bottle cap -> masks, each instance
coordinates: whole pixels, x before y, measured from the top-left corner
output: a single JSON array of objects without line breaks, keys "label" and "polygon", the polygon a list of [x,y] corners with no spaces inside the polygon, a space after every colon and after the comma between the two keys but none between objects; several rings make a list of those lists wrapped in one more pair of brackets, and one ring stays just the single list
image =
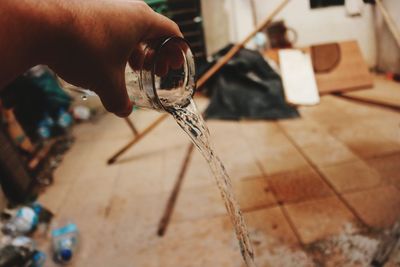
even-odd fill
[{"label": "bottle cap", "polygon": [[61,259],[64,261],[70,261],[72,257],[72,251],[69,249],[62,249],[60,253]]}]

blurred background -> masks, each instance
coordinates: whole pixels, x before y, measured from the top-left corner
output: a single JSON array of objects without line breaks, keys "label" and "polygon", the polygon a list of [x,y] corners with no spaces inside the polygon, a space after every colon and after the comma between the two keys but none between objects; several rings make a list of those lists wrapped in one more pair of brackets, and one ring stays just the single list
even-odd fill
[{"label": "blurred background", "polygon": [[[233,190],[246,220],[257,266],[400,266],[400,0],[322,0],[145,0],[150,7],[175,21],[190,45],[196,65],[197,90],[194,99],[210,130],[211,141],[232,180]],[[0,207],[1,211],[0,266],[55,266],[66,264],[73,266],[161,267],[245,266],[231,224],[209,166],[171,116],[152,110],[136,107],[128,118],[122,119],[106,112],[94,92],[68,84],[45,66],[36,66],[10,84],[0,94]]]}]

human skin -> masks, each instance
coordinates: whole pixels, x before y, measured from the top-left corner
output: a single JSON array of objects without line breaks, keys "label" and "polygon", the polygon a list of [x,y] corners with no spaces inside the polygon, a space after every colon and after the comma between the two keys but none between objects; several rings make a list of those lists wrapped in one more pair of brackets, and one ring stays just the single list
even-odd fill
[{"label": "human skin", "polygon": [[39,64],[47,65],[66,81],[77,86],[95,91],[99,96],[105,108],[119,116],[124,117],[131,113],[132,107],[126,91],[124,73],[128,60],[133,67],[138,66],[143,58],[142,44],[152,40],[168,36],[183,36],[176,24],[167,18],[155,12],[142,1],[134,0],[0,0],[0,90],[20,74],[32,67]]}]

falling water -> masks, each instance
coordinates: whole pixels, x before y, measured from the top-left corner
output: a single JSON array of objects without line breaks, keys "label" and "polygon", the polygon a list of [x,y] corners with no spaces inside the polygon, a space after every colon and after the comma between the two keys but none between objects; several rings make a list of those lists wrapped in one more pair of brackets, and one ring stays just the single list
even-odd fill
[{"label": "falling water", "polygon": [[184,108],[178,107],[169,110],[179,125],[189,136],[209,164],[211,170],[214,175],[228,213],[235,229],[236,234],[244,261],[246,262],[247,267],[255,267],[253,250],[250,241],[246,225],[238,204],[233,193],[231,181],[221,161],[213,150],[210,144],[209,131],[205,124],[203,119],[197,109],[193,100],[191,100],[190,104]]}]

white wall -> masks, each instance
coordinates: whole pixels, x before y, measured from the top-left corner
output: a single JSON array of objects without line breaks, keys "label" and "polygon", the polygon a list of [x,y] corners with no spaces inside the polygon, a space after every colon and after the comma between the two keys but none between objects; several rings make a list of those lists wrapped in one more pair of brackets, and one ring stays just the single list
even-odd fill
[{"label": "white wall", "polygon": [[230,42],[230,27],[228,11],[226,7],[227,6],[224,0],[202,0],[201,3],[202,7],[203,25],[205,32],[206,45],[207,49],[207,54],[210,55],[226,45]]},{"label": "white wall", "polygon": [[[380,70],[389,71],[400,73],[400,48],[396,42],[392,34],[389,30],[381,15],[380,11],[377,8],[376,13],[377,13],[376,18],[377,18],[376,27],[378,51],[378,61],[377,65]],[[398,30],[400,30],[400,0],[384,0],[383,3],[394,22]]]},{"label": "white wall", "polygon": [[[370,5],[365,5],[362,12],[362,16],[358,17],[347,17],[344,6],[315,9],[309,9],[309,0],[291,0],[288,4],[276,18],[285,20],[287,26],[294,28],[297,32],[299,37],[298,42],[294,45],[302,46],[327,42],[333,42],[354,39],[358,40],[360,46],[363,54],[368,64],[373,67],[376,63],[376,47],[374,26],[373,9]],[[230,33],[229,37],[231,42],[236,42],[242,39],[253,29],[253,25],[250,0],[214,0],[225,2],[226,6],[225,11],[229,16],[224,21],[230,26]],[[263,20],[282,0],[256,0],[257,16],[259,21]],[[218,49],[214,46],[210,46],[209,53]],[[207,12],[220,12],[216,10],[207,10]],[[206,27],[206,32],[214,29]],[[216,25],[213,27],[220,27]]]},{"label": "white wall", "polygon": [[253,29],[253,25],[251,7],[248,0],[243,1],[239,0],[201,0],[202,8],[203,24],[205,32],[207,51],[208,55],[210,55],[224,47],[229,43],[233,43],[243,39],[247,34],[247,33]]}]

